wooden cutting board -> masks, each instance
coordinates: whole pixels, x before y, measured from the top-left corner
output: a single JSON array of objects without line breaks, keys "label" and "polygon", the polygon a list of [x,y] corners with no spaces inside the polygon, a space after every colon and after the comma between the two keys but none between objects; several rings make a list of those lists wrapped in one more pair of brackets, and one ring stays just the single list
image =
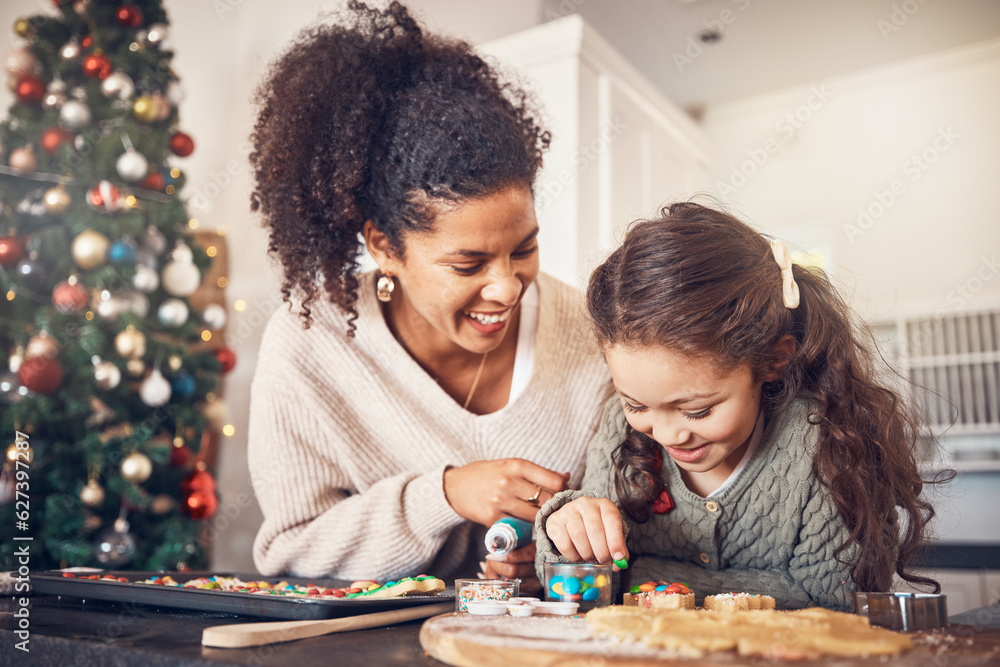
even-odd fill
[{"label": "wooden cutting board", "polygon": [[[606,667],[644,667],[663,666],[688,667],[717,665],[727,667],[775,664],[760,657],[741,657],[734,653],[716,653],[697,659],[682,659],[659,650],[592,637],[583,617],[536,616],[521,618],[450,613],[429,619],[421,627],[420,640],[423,649],[432,657],[453,667],[559,667],[585,664]],[[942,631],[910,633],[917,648],[891,660],[893,667],[912,667],[934,665],[965,667],[1000,664],[1000,630],[962,625],[950,625]],[[886,665],[885,661],[877,657],[862,659],[831,658],[827,659],[788,662],[790,667],[846,665]]]}]

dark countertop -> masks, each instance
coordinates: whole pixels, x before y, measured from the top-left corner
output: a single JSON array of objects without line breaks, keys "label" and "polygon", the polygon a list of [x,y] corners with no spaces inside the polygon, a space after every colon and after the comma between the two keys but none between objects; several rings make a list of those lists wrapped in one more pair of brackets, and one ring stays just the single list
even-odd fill
[{"label": "dark countertop", "polygon": [[[12,597],[0,598],[0,664],[87,667],[93,666],[166,667],[237,664],[258,667],[273,665],[303,667],[336,665],[345,667],[379,665],[388,667],[439,666],[443,664],[424,655],[419,643],[421,620],[380,628],[333,634],[274,645],[234,649],[205,648],[200,645],[202,629],[210,626],[246,622],[257,622],[262,619],[228,614],[185,611],[124,603],[82,601],[76,598],[49,596],[34,596],[29,607],[29,653],[18,650],[15,645],[21,640],[15,633],[19,620],[12,615],[20,608]],[[1000,603],[950,617],[953,623],[1000,628]]]},{"label": "dark countertop", "polygon": [[0,664],[83,667],[112,665],[152,667],[234,664],[258,667],[273,665],[303,667],[338,665],[346,667],[379,665],[392,666],[442,666],[439,662],[424,655],[418,638],[421,620],[381,628],[339,633],[267,646],[231,649],[201,647],[202,630],[210,626],[246,622],[258,622],[262,619],[226,614],[188,611],[122,603],[83,601],[75,598],[51,596],[34,596],[29,607],[29,653],[15,648],[21,640],[15,633],[18,621],[12,614],[20,608],[12,597],[0,598]]}]

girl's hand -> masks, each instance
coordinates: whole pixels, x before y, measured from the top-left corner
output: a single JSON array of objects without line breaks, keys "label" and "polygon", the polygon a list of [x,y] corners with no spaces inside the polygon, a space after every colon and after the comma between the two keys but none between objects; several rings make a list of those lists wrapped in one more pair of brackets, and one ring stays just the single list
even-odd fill
[{"label": "girl's hand", "polygon": [[[558,551],[570,562],[598,562],[604,564],[628,557],[619,510],[610,499],[581,497],[566,504],[547,518],[545,529],[546,533]],[[613,566],[613,571],[618,571],[619,567]]]},{"label": "girl's hand", "polygon": [[503,555],[486,554],[485,561],[480,564],[484,578],[489,579],[505,578],[509,579],[516,578],[521,580],[519,589],[522,594],[535,593],[541,591],[541,584],[536,575],[534,564],[536,551],[536,544],[532,543],[526,546]]},{"label": "girl's hand", "polygon": [[510,516],[533,522],[538,509],[556,493],[564,489],[570,474],[557,473],[523,459],[501,459],[488,461],[480,461],[446,470],[443,479],[445,497],[454,510],[463,518],[488,527],[504,516]]}]

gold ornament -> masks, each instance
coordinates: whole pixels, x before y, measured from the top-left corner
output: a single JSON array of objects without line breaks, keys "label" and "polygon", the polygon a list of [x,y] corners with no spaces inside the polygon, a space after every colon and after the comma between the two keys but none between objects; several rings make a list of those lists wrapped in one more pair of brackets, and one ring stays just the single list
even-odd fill
[{"label": "gold ornament", "polygon": [[150,95],[142,95],[137,98],[133,104],[133,113],[138,120],[148,124],[157,120],[160,108],[156,100]]},{"label": "gold ornament", "polygon": [[31,23],[25,18],[18,18],[14,24],[14,30],[17,35],[23,38],[27,38],[31,33]]},{"label": "gold ornament", "polygon": [[63,213],[69,206],[71,202],[71,198],[68,192],[62,184],[59,185],[45,192],[43,199],[44,206],[48,212],[57,215]]},{"label": "gold ornament", "polygon": [[[130,324],[115,336],[115,349],[121,356],[130,359],[139,359],[146,353],[146,338],[143,333]],[[133,369],[129,368],[130,373]]]},{"label": "gold ornament", "polygon": [[55,338],[50,335],[47,331],[43,330],[34,336],[30,338],[25,349],[24,356],[25,360],[39,357],[49,359],[53,359],[58,355],[60,348]]},{"label": "gold ornament", "polygon": [[173,510],[176,506],[176,501],[170,495],[164,494],[159,494],[152,499],[150,506],[152,513],[160,515],[165,514]]},{"label": "gold ornament", "polygon": [[130,377],[138,378],[145,374],[146,367],[145,363],[140,359],[129,359],[126,364],[126,369]]},{"label": "gold ornament", "polygon": [[105,498],[105,490],[99,485],[95,479],[90,479],[80,492],[80,498],[82,503],[90,507],[96,507],[102,504]]},{"label": "gold ornament", "polygon": [[182,366],[182,358],[178,355],[171,355],[168,359],[168,367],[173,371],[179,371]]},{"label": "gold ornament", "polygon": [[114,389],[120,383],[121,377],[121,371],[113,362],[99,360],[94,363],[94,371],[95,379],[99,387],[103,389]]},{"label": "gold ornament", "polygon": [[16,175],[24,175],[34,172],[37,166],[37,160],[33,146],[29,145],[12,150],[9,157],[9,165]]},{"label": "gold ornament", "polygon": [[152,463],[148,457],[140,452],[134,452],[123,460],[120,466],[120,471],[123,477],[128,481],[134,483],[141,483],[146,481],[152,474]]},{"label": "gold ornament", "polygon": [[103,522],[100,516],[93,514],[89,514],[85,517],[84,524],[84,530],[87,532],[92,532],[102,526]]},{"label": "gold ornament", "polygon": [[80,268],[87,270],[95,268],[102,265],[106,262],[108,249],[110,245],[109,239],[101,233],[91,229],[86,229],[75,237],[72,243],[71,253],[74,261]]}]

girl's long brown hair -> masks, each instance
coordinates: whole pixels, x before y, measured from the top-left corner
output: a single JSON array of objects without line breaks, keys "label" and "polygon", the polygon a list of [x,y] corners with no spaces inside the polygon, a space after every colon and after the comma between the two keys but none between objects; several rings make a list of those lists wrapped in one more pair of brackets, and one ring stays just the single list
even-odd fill
[{"label": "girl's long brown hair", "polygon": [[[782,302],[780,271],[766,238],[732,216],[694,203],[678,203],[662,210],[660,218],[634,223],[619,248],[592,274],[587,293],[588,309],[602,346],[620,345],[632,348],[662,346],[679,352],[712,359],[724,368],[747,365],[759,381],[773,368],[784,368],[781,379],[763,384],[762,402],[766,414],[777,414],[798,398],[812,399],[816,409],[809,418],[820,430],[814,465],[815,474],[827,486],[851,537],[837,549],[838,558],[848,545],[857,545],[856,558],[849,564],[858,590],[889,591],[894,571],[905,580],[940,590],[938,583],[909,570],[934,509],[920,494],[925,481],[919,474],[916,457],[919,424],[914,412],[900,396],[876,380],[876,355],[855,328],[850,311],[822,271],[792,266],[802,299],[796,309],[787,309]],[[647,521],[659,487],[649,482],[656,479],[661,447],[655,441],[632,430],[614,454],[617,493],[625,513],[638,522]],[[781,356],[779,341],[790,333],[797,341],[792,357]]]}]

